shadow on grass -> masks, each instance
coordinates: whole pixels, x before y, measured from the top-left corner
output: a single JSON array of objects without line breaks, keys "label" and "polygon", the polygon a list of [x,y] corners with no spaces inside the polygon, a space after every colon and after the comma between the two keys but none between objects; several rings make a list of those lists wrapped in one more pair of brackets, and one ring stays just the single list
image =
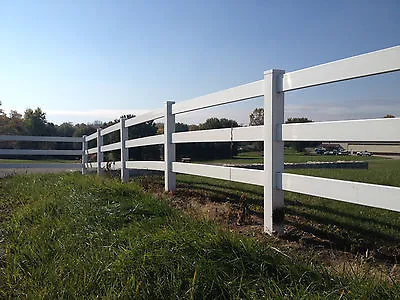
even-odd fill
[{"label": "shadow on grass", "polygon": [[[389,227],[400,232],[400,226],[386,222],[371,218],[359,216],[359,215],[349,213],[342,210],[340,211],[321,205],[305,203],[303,200],[300,204],[300,205],[309,209],[316,210],[322,212],[333,214],[340,214],[340,216],[345,217],[356,219],[360,221],[365,222],[373,223],[377,225]],[[289,205],[290,206],[298,206],[299,204],[292,200],[285,199],[285,206]]]},{"label": "shadow on grass", "polygon": [[[351,213],[351,209],[337,209],[313,203],[303,199],[299,202],[285,198],[285,205],[286,219],[285,224],[288,231],[281,239],[298,242],[305,246],[346,251],[356,254],[365,254],[367,250],[374,253],[375,258],[396,263],[400,258],[400,236],[391,232],[400,232],[400,227],[394,222],[390,223],[376,218],[370,218]],[[247,204],[256,206],[249,209],[250,215],[263,220],[263,189],[257,187],[253,189],[248,186],[234,183],[228,184],[220,184],[215,179],[202,178],[198,181],[188,178],[181,178],[177,182],[178,189],[175,194],[183,199],[188,198],[197,199],[201,204],[203,200],[219,203],[230,203],[238,206],[241,193],[245,192]],[[162,177],[152,179],[145,184],[149,186],[156,181],[155,186],[163,188]],[[380,226],[387,229],[377,228],[375,226]]]},{"label": "shadow on grass", "polygon": [[[388,234],[379,231],[367,229],[360,226],[349,224],[346,222],[337,221],[337,219],[319,216],[309,213],[296,211],[289,208],[285,208],[288,215],[296,216],[302,218],[289,218],[292,220],[286,220],[286,224],[291,225],[301,232],[311,233],[316,238],[303,238],[308,235],[300,234],[288,234],[283,237],[291,241],[299,241],[323,247],[329,246],[333,249],[350,252],[355,254],[359,253],[364,254],[368,251],[373,252],[375,258],[382,259],[395,263],[400,259],[400,251],[399,247],[400,239]],[[337,226],[336,230],[332,229],[332,225]]]},{"label": "shadow on grass", "polygon": [[[186,186],[182,186],[178,185],[178,191],[180,191],[184,197],[186,193],[186,189],[190,189],[194,193],[195,193],[200,197],[207,197],[214,202],[218,203],[227,202],[235,204],[239,204],[239,202],[242,192],[237,192],[233,193],[224,189],[207,188],[207,185],[199,184],[189,184]],[[262,208],[263,200],[256,197],[252,197],[252,196],[246,193],[246,203],[249,205],[258,205]]]},{"label": "shadow on grass", "polygon": [[[177,182],[178,185],[182,183],[186,184],[195,185],[204,185],[208,186],[213,187],[219,190],[228,190],[230,194],[234,194],[231,191],[235,190],[231,187],[233,186],[226,185],[224,186],[218,183],[213,183],[208,181],[200,182],[194,182],[189,180],[181,179]],[[235,183],[242,186],[236,190],[236,193],[242,193],[254,194],[260,197],[261,198],[263,198],[263,188],[261,187],[252,188],[244,186],[244,184],[239,183]],[[212,180],[214,179],[209,179]]]}]

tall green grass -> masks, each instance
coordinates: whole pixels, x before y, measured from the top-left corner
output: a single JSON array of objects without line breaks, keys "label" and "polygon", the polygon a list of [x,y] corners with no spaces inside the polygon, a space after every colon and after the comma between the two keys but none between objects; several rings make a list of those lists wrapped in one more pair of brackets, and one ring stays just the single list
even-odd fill
[{"label": "tall green grass", "polygon": [[0,208],[1,248],[3,253],[0,259],[0,298],[131,298],[154,299],[188,298],[205,299],[245,298],[304,299],[328,298],[335,299],[347,297],[356,299],[365,298],[387,299],[398,297],[400,290],[399,285],[394,282],[373,278],[368,273],[336,272],[321,265],[306,255],[283,252],[267,243],[251,238],[234,235],[209,222],[194,220],[169,207],[166,201],[142,192],[139,186],[133,183],[123,184],[111,179],[75,174],[58,175],[35,175],[15,176],[0,180],[1,194]]},{"label": "tall green grass", "polygon": [[[285,192],[285,222],[288,233],[285,238],[302,244],[307,243],[312,246],[349,252],[358,255],[363,255],[367,253],[375,259],[397,263],[400,259],[400,214],[397,212],[365,206],[289,192]],[[187,175],[177,175],[177,182],[178,192],[182,195],[188,194],[188,189],[200,199],[209,199],[214,202],[228,203],[239,208],[240,193],[245,192],[251,214],[263,219],[263,188],[257,186],[214,179]],[[354,181],[364,182],[392,186],[400,186],[400,160],[376,159],[369,161],[369,170],[349,169],[311,169],[287,170],[292,173]],[[162,178],[153,178],[147,185],[162,188]],[[304,233],[313,236],[310,240]],[[377,203],[382,199],[376,198]]]}]

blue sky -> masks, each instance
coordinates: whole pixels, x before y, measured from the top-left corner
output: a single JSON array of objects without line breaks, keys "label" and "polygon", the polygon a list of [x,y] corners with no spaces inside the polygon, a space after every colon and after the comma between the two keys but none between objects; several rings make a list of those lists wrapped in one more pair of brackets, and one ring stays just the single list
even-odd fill
[{"label": "blue sky", "polygon": [[[182,101],[227,88],[261,79],[265,70],[276,68],[291,71],[393,46],[400,45],[400,0],[366,1],[270,1],[266,0],[244,1],[88,1],[14,1],[0,0],[0,100],[4,109],[22,112],[27,108],[41,107],[47,114],[48,120],[57,123],[66,121],[77,122],[107,121],[126,113],[138,114],[162,107],[165,100]],[[286,93],[286,117],[305,116],[315,120],[333,120],[381,117],[388,113],[400,116],[400,72]],[[261,98],[214,109],[204,110],[179,117],[178,121],[198,123],[211,116],[234,118],[244,124],[248,122],[248,116],[254,108],[262,105]]]}]

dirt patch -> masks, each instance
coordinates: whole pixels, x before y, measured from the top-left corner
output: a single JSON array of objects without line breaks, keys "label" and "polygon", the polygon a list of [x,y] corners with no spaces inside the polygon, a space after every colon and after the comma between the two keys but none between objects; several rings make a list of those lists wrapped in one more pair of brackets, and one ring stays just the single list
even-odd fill
[{"label": "dirt patch", "polygon": [[262,215],[256,213],[250,209],[245,192],[238,195],[228,197],[223,201],[217,199],[211,195],[197,190],[177,187],[176,191],[168,193],[164,192],[164,187],[161,181],[150,178],[149,176],[136,179],[145,192],[150,192],[160,197],[166,198],[170,202],[172,206],[181,210],[193,217],[212,221],[236,231],[253,235],[253,231],[263,235],[263,220]]}]

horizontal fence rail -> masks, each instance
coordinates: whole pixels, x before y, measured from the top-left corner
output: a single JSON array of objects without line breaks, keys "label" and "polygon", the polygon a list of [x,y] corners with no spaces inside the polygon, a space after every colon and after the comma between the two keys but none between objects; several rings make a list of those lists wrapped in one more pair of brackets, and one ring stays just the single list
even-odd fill
[{"label": "horizontal fence rail", "polygon": [[400,69],[400,46],[396,46],[394,47],[353,57],[325,64],[288,73],[284,74],[283,81],[283,86],[281,91],[285,92],[293,90],[341,81],[369,76],[397,71]]},{"label": "horizontal fence rail", "polygon": [[162,144],[164,144],[164,135],[154,135],[156,136],[151,136],[140,138],[134,139],[132,140],[128,140],[125,142],[126,148],[131,148],[135,147],[148,146]]},{"label": "horizontal fence rail", "polygon": [[96,154],[97,152],[97,148],[91,148],[87,150],[86,153],[87,154]]},{"label": "horizontal fence rail", "polygon": [[44,155],[51,156],[58,155],[67,156],[80,155],[82,154],[82,150],[37,150],[17,149],[0,149],[0,155],[31,155],[35,156],[38,155]]},{"label": "horizontal fence rail", "polygon": [[90,134],[90,135],[86,137],[86,142],[93,140],[97,138],[97,133],[96,132],[92,134]]},{"label": "horizontal fence rail", "polygon": [[127,169],[137,169],[148,170],[165,171],[165,162],[163,161],[127,161],[126,164]]},{"label": "horizontal fence rail", "polygon": [[74,143],[82,142],[82,138],[78,137],[68,137],[48,136],[19,136],[7,135],[4,135],[0,136],[0,141],[22,141],[43,142],[76,142]]},{"label": "horizontal fence rail", "polygon": [[172,170],[177,173],[201,176],[232,181],[245,183],[257,185],[263,185],[263,175],[264,171],[260,170],[256,170],[240,168],[209,165],[184,163],[174,162],[172,165]]},{"label": "horizontal fence rail", "polygon": [[129,127],[143,123],[150,121],[156,120],[161,118],[164,117],[164,113],[163,110],[156,110],[151,112],[128,119],[125,122],[125,127]]},{"label": "horizontal fence rail", "polygon": [[263,141],[263,126],[254,126],[250,127],[244,127],[228,128],[218,129],[202,130],[185,132],[173,133],[172,136],[172,142],[177,144],[178,143],[208,142],[230,142],[253,141]]},{"label": "horizontal fence rail", "polygon": [[119,150],[121,147],[121,142],[117,142],[115,143],[110,144],[102,146],[101,145],[101,150],[102,152],[106,152],[115,150]]},{"label": "horizontal fence rail", "polygon": [[79,169],[83,166],[79,163],[0,163],[0,169],[44,169],[42,168],[49,169]]},{"label": "horizontal fence rail", "polygon": [[363,205],[391,210],[400,212],[400,188],[396,187],[378,185],[324,178],[284,173],[286,174],[281,174],[282,181],[280,188],[287,191],[295,192],[332,199]]},{"label": "horizontal fence rail", "polygon": [[81,156],[83,160],[79,163],[48,163],[36,162],[30,163],[26,162],[18,163],[12,162],[0,163],[0,169],[70,169],[68,170],[81,169],[83,174],[86,171],[83,163],[85,158],[84,149],[84,138],[80,137],[71,137],[49,136],[24,136],[4,135],[0,135],[0,141],[25,142],[30,142],[71,143],[80,143],[82,147],[80,150],[65,150],[43,149],[0,149],[0,155],[5,156],[77,156]]},{"label": "horizontal fence rail", "polygon": [[400,118],[388,118],[386,119],[356,120],[348,121],[317,122],[309,123],[283,124],[281,127],[281,136],[283,141],[341,141],[364,142],[400,142]]},{"label": "horizontal fence rail", "polygon": [[204,96],[183,102],[173,105],[172,112],[174,114],[178,114],[206,108],[235,102],[248,99],[259,97],[264,95],[263,80],[258,81],[236,87]]},{"label": "horizontal fence rail", "polygon": [[[127,170],[152,170],[164,172],[166,190],[171,191],[176,188],[176,173],[195,175],[256,185],[264,187],[264,230],[269,233],[282,232],[283,227],[275,222],[272,217],[275,212],[284,208],[283,191],[287,191],[300,193],[400,212],[400,188],[332,179],[283,173],[283,141],[365,142],[394,143],[400,142],[400,118],[284,124],[284,93],[314,86],[396,71],[400,71],[400,46],[389,48],[288,73],[280,70],[265,71],[263,79],[178,103],[167,101],[164,107],[129,119],[121,118],[119,122],[82,138],[0,136],[0,141],[21,141],[82,142],[82,150],[26,150],[0,149],[0,155],[82,155],[82,164],[74,164],[67,167],[82,166],[82,174],[88,169],[96,169],[99,175],[106,169],[121,170],[121,178],[124,183],[127,179]],[[176,162],[176,145],[185,143],[212,142],[247,142],[264,142],[264,170],[259,170],[221,166]],[[175,115],[264,96],[264,125],[183,132],[175,132]],[[133,139],[128,139],[128,128],[139,124],[163,118],[165,130],[163,134]],[[153,145],[162,145],[164,149],[164,161],[134,161],[129,159],[128,149]],[[105,162],[103,154],[107,152],[120,150],[121,161]],[[120,135],[119,142],[103,145],[103,136],[118,131]],[[87,142],[96,140],[96,147],[88,149]],[[88,155],[96,155],[97,162],[88,162]]]},{"label": "horizontal fence rail", "polygon": [[106,128],[101,130],[101,135],[103,136],[119,130],[120,130],[120,127],[119,123],[117,123],[115,124],[110,126]]}]

